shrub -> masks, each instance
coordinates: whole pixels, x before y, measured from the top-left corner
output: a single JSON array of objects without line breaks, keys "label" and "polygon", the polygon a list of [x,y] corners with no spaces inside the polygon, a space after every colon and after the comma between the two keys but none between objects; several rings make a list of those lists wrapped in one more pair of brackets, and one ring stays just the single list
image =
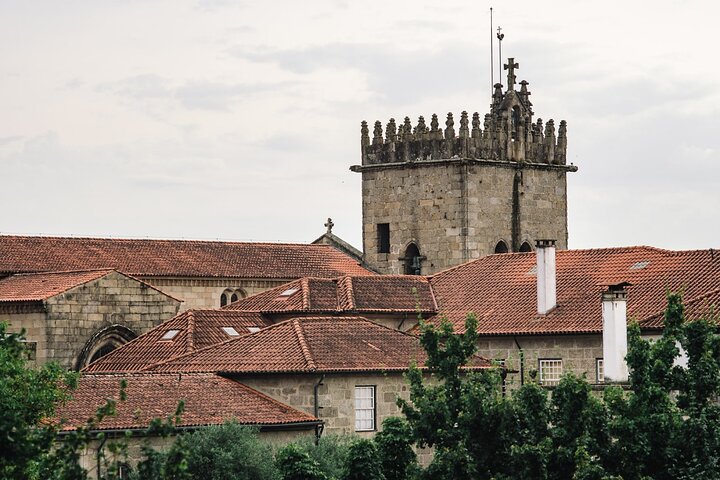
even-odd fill
[{"label": "shrub", "polygon": [[283,480],[327,480],[328,477],[321,470],[319,464],[306,453],[300,450],[298,446],[293,444],[289,444],[278,452],[276,460],[277,465]]}]

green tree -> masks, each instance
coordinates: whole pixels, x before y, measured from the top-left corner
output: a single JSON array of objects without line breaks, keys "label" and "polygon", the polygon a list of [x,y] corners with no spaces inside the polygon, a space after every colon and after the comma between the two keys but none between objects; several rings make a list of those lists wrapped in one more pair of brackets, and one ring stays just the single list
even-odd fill
[{"label": "green tree", "polygon": [[382,430],[376,434],[374,440],[377,446],[381,467],[386,479],[387,480],[406,480],[417,471],[417,456],[412,446],[414,442],[412,436],[412,429],[405,419],[398,417],[389,417],[384,420],[382,426]]},{"label": "green tree", "polygon": [[279,478],[279,473],[272,460],[273,456],[272,446],[260,440],[257,429],[239,425],[237,422],[229,422],[222,425],[206,427],[191,434],[187,434],[182,437],[183,447],[188,451],[187,464],[187,472],[194,478],[205,480],[223,480],[231,478],[235,480],[275,480]]},{"label": "green tree", "polygon": [[316,442],[315,436],[303,436],[292,443],[301,451],[305,453],[318,464],[323,473],[330,479],[335,480],[340,479],[343,475],[350,446],[358,437],[352,435],[325,434]]},{"label": "green tree", "polygon": [[345,472],[343,480],[385,480],[380,463],[377,449],[374,442],[368,439],[359,439],[351,445],[349,450]]},{"label": "green tree", "polygon": [[282,480],[327,480],[328,478],[321,469],[319,464],[303,451],[296,444],[289,444],[278,452],[276,459],[277,466],[281,474]]},{"label": "green tree", "polygon": [[26,360],[26,351],[24,343],[24,333],[9,333],[7,323],[0,323],[0,479],[24,479],[32,475],[37,468],[35,463],[51,446],[54,439],[55,430],[52,426],[40,423],[42,419],[52,416],[56,404],[65,400],[68,395],[68,391],[76,386],[77,376],[65,371],[57,364],[51,363],[36,369],[29,366]]}]

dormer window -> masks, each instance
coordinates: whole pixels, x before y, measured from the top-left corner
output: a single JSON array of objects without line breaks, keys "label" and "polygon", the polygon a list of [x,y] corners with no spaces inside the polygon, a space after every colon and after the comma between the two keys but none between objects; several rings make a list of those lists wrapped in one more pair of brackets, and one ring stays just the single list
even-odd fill
[{"label": "dormer window", "polygon": [[170,329],[172,330],[167,330],[163,335],[160,340],[164,340],[166,341],[173,340],[177,335],[180,331],[178,330]]}]

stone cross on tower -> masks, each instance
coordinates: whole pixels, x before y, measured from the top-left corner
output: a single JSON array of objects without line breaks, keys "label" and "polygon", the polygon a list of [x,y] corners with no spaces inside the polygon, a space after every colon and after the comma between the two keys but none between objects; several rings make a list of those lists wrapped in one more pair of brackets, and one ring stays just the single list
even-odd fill
[{"label": "stone cross on tower", "polygon": [[504,64],[504,69],[508,71],[508,91],[514,90],[514,87],[516,79],[514,72],[515,68],[519,68],[519,64],[514,62],[514,58],[508,58],[508,64]]},{"label": "stone cross on tower", "polygon": [[334,223],[332,222],[331,218],[328,218],[326,224],[325,222],[324,226],[327,227],[327,234],[331,234],[332,232],[332,228],[334,227]]}]

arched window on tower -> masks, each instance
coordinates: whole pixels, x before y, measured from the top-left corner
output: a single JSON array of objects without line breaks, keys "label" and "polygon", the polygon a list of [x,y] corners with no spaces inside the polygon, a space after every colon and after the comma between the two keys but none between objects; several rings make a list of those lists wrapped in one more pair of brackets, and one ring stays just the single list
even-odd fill
[{"label": "arched window on tower", "polygon": [[497,254],[504,254],[509,252],[509,250],[507,244],[502,240],[501,240],[496,244],[494,253]]},{"label": "arched window on tower", "polygon": [[532,252],[532,248],[530,244],[527,242],[523,242],[519,250],[521,252]]},{"label": "arched window on tower", "polygon": [[419,249],[415,243],[410,243],[405,250],[405,254],[403,258],[404,262],[404,273],[407,275],[421,275],[421,270],[422,268],[421,263],[424,258],[420,254]]}]

